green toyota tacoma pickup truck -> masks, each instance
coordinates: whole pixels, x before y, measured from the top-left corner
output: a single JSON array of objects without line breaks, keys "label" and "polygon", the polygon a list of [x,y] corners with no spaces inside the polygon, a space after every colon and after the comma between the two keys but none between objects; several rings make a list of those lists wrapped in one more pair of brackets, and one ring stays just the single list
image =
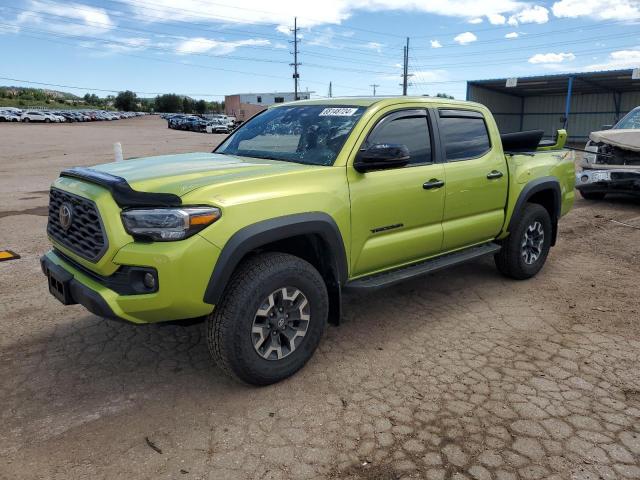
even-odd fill
[{"label": "green toyota tacoma pickup truck", "polygon": [[480,104],[423,97],[376,98],[301,101],[269,108],[232,133],[214,152],[151,157],[64,171],[51,187],[47,233],[54,247],[40,259],[51,293],[66,305],[81,304],[96,315],[140,323],[206,318],[207,341],[212,357],[224,371],[250,384],[271,384],[292,375],[313,355],[328,322],[339,323],[343,292],[370,291],[485,255],[493,255],[499,271],[513,279],[526,279],[539,272],[556,240],[558,219],[571,208],[574,198],[574,169],[572,153],[562,149],[567,134],[561,130],[554,145],[541,144],[542,131],[500,135],[491,113]]}]

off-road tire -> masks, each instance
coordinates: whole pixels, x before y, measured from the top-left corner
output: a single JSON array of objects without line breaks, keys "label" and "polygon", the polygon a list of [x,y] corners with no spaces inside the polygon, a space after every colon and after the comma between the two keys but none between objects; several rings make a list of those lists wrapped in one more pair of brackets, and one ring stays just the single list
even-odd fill
[{"label": "off-road tire", "polygon": [[[270,252],[249,257],[240,264],[232,276],[220,302],[216,306],[212,314],[207,317],[206,328],[208,348],[211,356],[224,373],[252,385],[268,385],[282,380],[290,376],[303,367],[313,354],[319,343],[327,324],[328,308],[328,296],[326,286],[320,274],[311,264],[300,258],[289,254]],[[294,287],[303,292],[309,302],[310,318],[307,331],[301,343],[289,355],[277,360],[268,360],[259,355],[255,348],[251,334],[254,318],[263,301],[273,292],[281,287]]]},{"label": "off-road tire", "polygon": [[584,200],[597,201],[605,199],[606,193],[602,192],[587,192],[580,190],[579,189],[580,194]]},{"label": "off-road tire", "polygon": [[[552,233],[552,225],[550,216],[547,210],[542,206],[538,204],[527,203],[523,209],[508,237],[503,241],[502,248],[494,257],[497,268],[502,274],[513,279],[522,280],[530,278],[536,275],[542,268],[548,255],[550,248]],[[522,253],[522,246],[525,233],[529,227],[536,222],[539,222],[542,226],[544,234],[541,252],[537,260],[530,264],[526,263]]]}]

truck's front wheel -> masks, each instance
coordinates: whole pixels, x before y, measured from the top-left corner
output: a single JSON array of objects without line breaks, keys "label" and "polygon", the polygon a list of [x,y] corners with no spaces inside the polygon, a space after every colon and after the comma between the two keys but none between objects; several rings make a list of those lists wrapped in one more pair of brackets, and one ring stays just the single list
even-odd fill
[{"label": "truck's front wheel", "polygon": [[529,203],[525,205],[510,235],[505,239],[501,251],[495,255],[496,265],[499,271],[509,277],[520,280],[532,277],[538,273],[545,263],[551,244],[552,227],[550,215],[544,207],[538,204]]},{"label": "truck's front wheel", "polygon": [[245,382],[256,385],[268,385],[288,377],[304,366],[313,354],[320,341],[326,326],[328,311],[328,297],[325,284],[319,272],[308,262],[292,255],[280,253],[264,253],[246,259],[235,272],[221,301],[207,320],[207,343],[212,357],[224,372]]}]

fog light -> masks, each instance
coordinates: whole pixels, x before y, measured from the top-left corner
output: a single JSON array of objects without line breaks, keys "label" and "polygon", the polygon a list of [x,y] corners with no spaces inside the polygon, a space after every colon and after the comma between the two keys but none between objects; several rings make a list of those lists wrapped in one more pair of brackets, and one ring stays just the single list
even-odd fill
[{"label": "fog light", "polygon": [[588,182],[589,178],[587,175],[582,175],[581,178],[581,182],[584,183]]},{"label": "fog light", "polygon": [[151,290],[154,290],[156,286],[156,280],[154,275],[150,273],[145,273],[143,278],[143,282],[144,286]]}]

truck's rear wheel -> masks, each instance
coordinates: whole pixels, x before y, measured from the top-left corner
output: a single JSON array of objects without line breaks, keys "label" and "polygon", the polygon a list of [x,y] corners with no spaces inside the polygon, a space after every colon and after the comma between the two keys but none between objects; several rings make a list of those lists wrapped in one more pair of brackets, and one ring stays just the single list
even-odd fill
[{"label": "truck's rear wheel", "polygon": [[326,326],[328,311],[328,297],[325,284],[319,272],[309,263],[295,256],[281,253],[267,253],[250,257],[241,264],[233,275],[221,301],[207,320],[207,342],[211,356],[224,372],[245,382],[256,385],[267,385],[285,379],[304,366],[317,348]]},{"label": "truck's rear wheel", "polygon": [[510,234],[504,241],[502,248],[499,253],[495,255],[495,262],[499,271],[508,277],[521,280],[529,278],[537,274],[544,265],[550,248],[552,231],[551,219],[547,210],[540,204],[526,204],[520,216]]}]

